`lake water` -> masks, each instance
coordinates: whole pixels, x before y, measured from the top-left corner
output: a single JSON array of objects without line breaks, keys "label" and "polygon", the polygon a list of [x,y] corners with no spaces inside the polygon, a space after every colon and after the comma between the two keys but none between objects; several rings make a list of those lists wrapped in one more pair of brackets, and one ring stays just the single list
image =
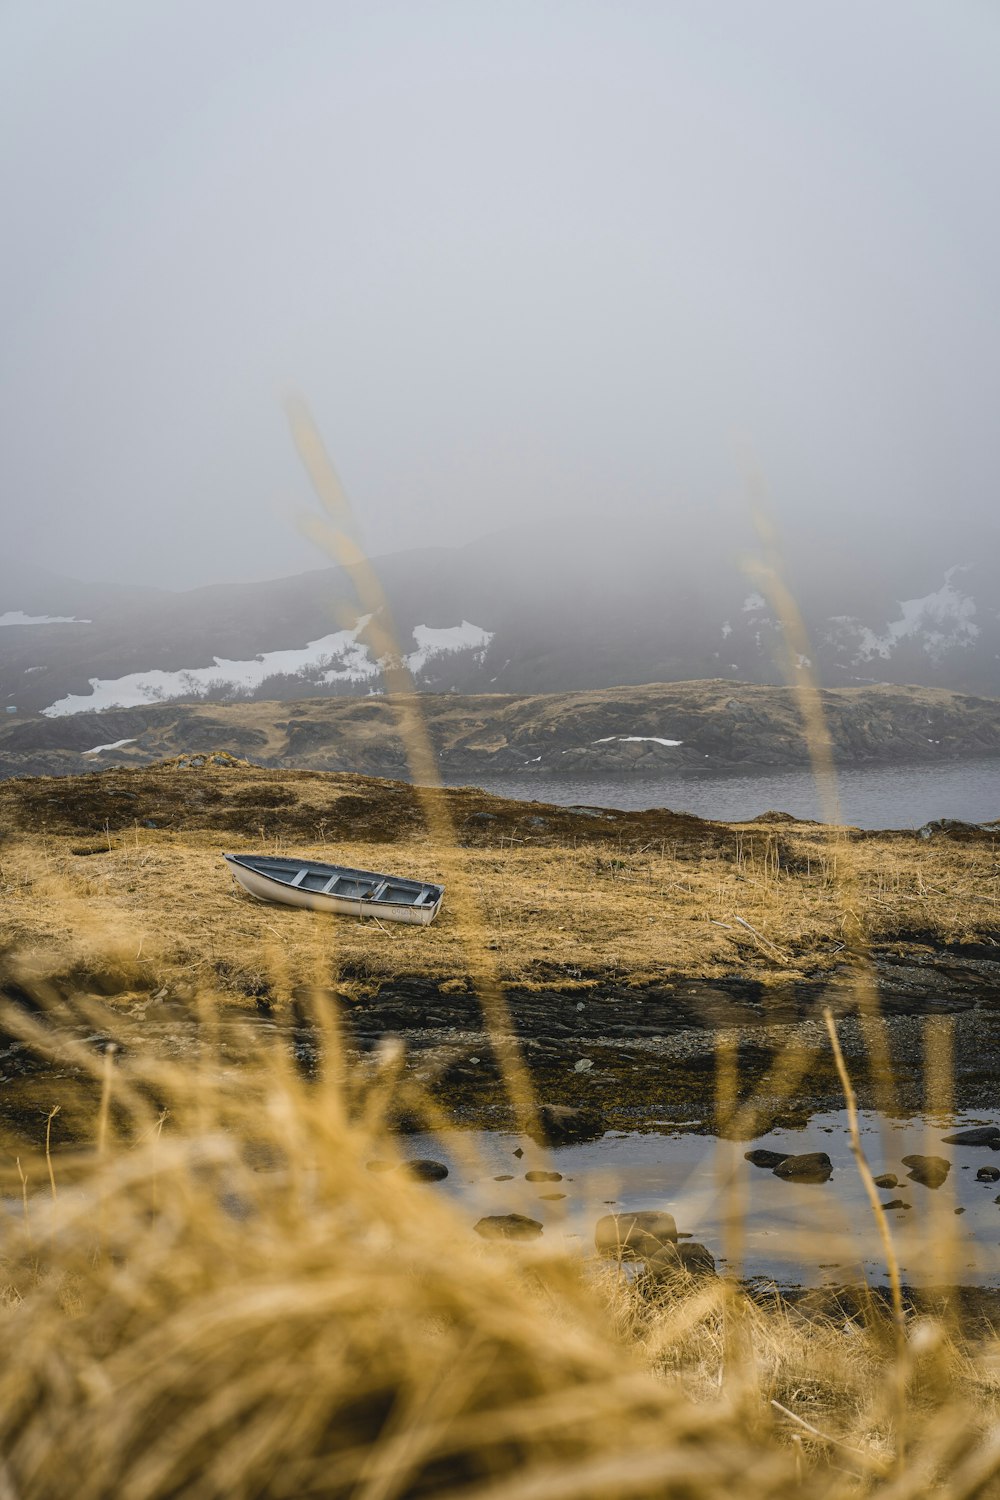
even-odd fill
[{"label": "lake water", "polygon": [[[451,1176],[440,1186],[460,1200],[470,1219],[516,1211],[543,1223],[543,1238],[592,1253],[595,1222],[603,1215],[643,1209],[665,1210],[674,1215],[679,1232],[707,1245],[722,1268],[743,1276],[766,1276],[784,1284],[885,1283],[887,1271],[879,1237],[851,1150],[845,1112],[816,1113],[803,1130],[776,1130],[756,1141],[731,1142],[681,1131],[608,1134],[596,1142],[560,1147],[544,1153],[526,1139],[501,1133],[462,1132],[461,1154],[436,1135],[408,1139],[407,1154],[448,1161]],[[861,1138],[873,1173],[894,1172],[900,1186],[878,1192],[882,1204],[901,1203],[886,1212],[904,1281],[910,1285],[1000,1285],[1000,1183],[976,1180],[978,1168],[1000,1165],[1000,1153],[983,1148],[942,1145],[941,1136],[983,1117],[957,1117],[934,1125],[919,1118],[897,1119],[861,1112]],[[792,1153],[826,1151],[833,1163],[833,1175],[823,1184],[785,1181],[743,1159],[745,1150],[759,1145]],[[946,1181],[936,1190],[911,1180],[901,1158],[911,1153],[937,1155],[952,1162]],[[541,1167],[562,1173],[561,1181],[528,1183],[525,1172]]]},{"label": "lake water", "polygon": [[[570,805],[578,804],[636,810],[658,807],[726,821],[743,821],[774,809],[802,818],[821,819],[823,807],[810,771],[800,769],[741,774],[708,774],[678,772],[653,778],[569,779],[538,775],[509,775],[476,779],[477,786],[502,797]],[[844,822],[864,828],[916,828],[933,819],[950,818],[971,822],[1000,820],[1000,757],[991,757],[943,764],[845,769],[838,774],[838,789]]]}]

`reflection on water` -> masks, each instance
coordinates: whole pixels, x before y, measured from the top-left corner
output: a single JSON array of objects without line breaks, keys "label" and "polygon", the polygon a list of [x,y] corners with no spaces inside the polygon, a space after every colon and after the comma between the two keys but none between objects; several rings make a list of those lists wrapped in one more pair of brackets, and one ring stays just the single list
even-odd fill
[{"label": "reflection on water", "polygon": [[[774,809],[802,818],[820,819],[823,811],[810,770],[804,769],[725,775],[678,772],[653,778],[567,779],[545,775],[509,775],[476,779],[476,784],[491,793],[509,798],[640,810],[656,806],[726,821],[742,821]],[[923,766],[852,768],[839,772],[838,785],[844,820],[851,825],[868,828],[915,828],[933,819],[947,817],[975,823],[1000,819],[1000,758],[990,758]]]},{"label": "reflection on water", "polygon": [[[660,1135],[617,1133],[595,1142],[558,1148],[543,1154],[527,1140],[500,1133],[470,1132],[460,1139],[475,1159],[470,1167],[464,1152],[444,1151],[441,1137],[415,1137],[407,1141],[407,1154],[449,1160],[452,1173],[442,1187],[460,1197],[471,1217],[516,1212],[541,1221],[547,1241],[566,1241],[591,1252],[595,1222],[604,1214],[639,1209],[665,1210],[674,1215],[679,1230],[708,1246],[722,1269],[743,1276],[766,1276],[784,1284],[815,1285],[886,1281],[886,1268],[874,1220],[851,1150],[844,1112],[814,1114],[806,1130],[777,1130],[752,1143],[721,1141],[709,1136],[672,1131]],[[873,1174],[894,1173],[900,1185],[879,1192],[883,1205],[898,1201],[908,1205],[887,1210],[904,1282],[913,1286],[1000,1285],[1000,1183],[977,1180],[977,1169],[1000,1164],[1000,1153],[983,1148],[942,1145],[942,1136],[970,1121],[930,1125],[918,1119],[893,1120],[868,1112],[861,1115],[862,1139]],[[796,1153],[826,1151],[834,1171],[826,1183],[787,1182],[743,1159],[750,1144]],[[943,1157],[952,1163],[945,1184],[934,1190],[912,1180],[902,1158],[912,1153]],[[564,1174],[559,1182],[527,1182],[525,1173],[542,1165]]]}]

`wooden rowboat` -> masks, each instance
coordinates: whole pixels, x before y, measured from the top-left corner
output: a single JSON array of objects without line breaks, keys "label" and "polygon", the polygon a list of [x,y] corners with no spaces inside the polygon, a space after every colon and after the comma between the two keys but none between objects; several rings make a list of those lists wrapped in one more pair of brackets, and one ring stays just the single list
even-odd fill
[{"label": "wooden rowboat", "polygon": [[442,886],[305,859],[255,854],[226,854],[222,857],[229,863],[235,879],[257,899],[347,916],[364,917],[426,925],[438,914],[444,892]]}]

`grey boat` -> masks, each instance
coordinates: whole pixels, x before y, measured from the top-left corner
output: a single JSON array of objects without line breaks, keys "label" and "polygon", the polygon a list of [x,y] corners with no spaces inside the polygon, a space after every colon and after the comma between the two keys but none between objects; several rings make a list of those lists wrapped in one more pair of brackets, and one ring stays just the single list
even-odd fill
[{"label": "grey boat", "polygon": [[256,899],[336,914],[426,925],[432,921],[440,909],[444,888],[438,885],[306,859],[254,854],[226,854],[222,855],[229,864],[236,880]]}]

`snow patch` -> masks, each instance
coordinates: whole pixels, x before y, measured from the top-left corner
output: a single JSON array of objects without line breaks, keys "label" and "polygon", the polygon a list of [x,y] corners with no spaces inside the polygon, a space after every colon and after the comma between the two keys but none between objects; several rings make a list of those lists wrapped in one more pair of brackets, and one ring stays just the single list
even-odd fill
[{"label": "snow patch", "polygon": [[466,650],[472,651],[476,662],[481,665],[494,634],[464,620],[461,625],[444,628],[434,628],[423,625],[414,626],[412,634],[418,648],[403,658],[411,673],[415,674],[423,670],[427,663],[436,657]]},{"label": "snow patch", "polygon": [[371,617],[366,615],[353,629],[335,632],[307,644],[304,648],[272,651],[248,660],[230,660],[216,657],[212,666],[169,671],[158,669],[134,673],[115,679],[90,678],[90,694],[68,695],[41,711],[45,716],[56,717],[80,712],[135,707],[182,698],[203,698],[212,693],[229,697],[248,696],[274,676],[296,676],[325,683],[340,681],[362,682],[376,675],[379,669],[366,647],[359,645],[357,638]]},{"label": "snow patch", "polygon": [[[45,716],[52,717],[117,708],[128,708],[185,698],[239,698],[252,696],[268,679],[298,677],[305,684],[328,686],[339,682],[369,684],[369,692],[376,691],[382,665],[359,638],[373,616],[365,615],[352,628],[338,631],[308,643],[305,647],[266,652],[244,661],[215,657],[211,666],[172,670],[154,669],[132,673],[116,679],[90,678],[90,693],[67,695],[41,711]],[[470,649],[480,663],[494,636],[465,620],[458,626],[437,629],[421,625],[412,631],[416,649],[403,659],[415,676],[433,659]]]},{"label": "snow patch", "polygon": [[729,620],[725,620],[722,625],[721,630],[722,637],[725,639],[732,633],[733,628]]},{"label": "snow patch", "polygon": [[79,619],[75,617],[59,617],[44,615],[29,615],[21,610],[4,612],[0,617],[0,627],[7,626],[21,626],[59,624],[89,624],[93,622],[88,619]]},{"label": "snow patch", "polygon": [[610,736],[591,742],[595,744],[609,743],[613,741],[628,743],[656,743],[668,747],[677,747],[684,743],[679,740],[650,736],[620,735],[618,736]]},{"label": "snow patch", "polygon": [[766,601],[760,593],[755,591],[748,595],[744,602],[743,607],[743,612],[751,612],[760,610],[766,608]]},{"label": "snow patch", "polygon": [[857,662],[870,661],[877,657],[887,660],[902,642],[916,639],[932,660],[939,661],[951,648],[971,646],[980,634],[979,626],[975,623],[976,605],[971,597],[960,592],[952,582],[954,575],[966,570],[957,566],[947,569],[944,584],[937,590],[923,597],[899,602],[900,616],[889,624],[881,635],[851,616],[831,617],[831,624],[837,627],[828,638],[835,643],[846,635],[853,635]]},{"label": "snow patch", "polygon": [[115,750],[129,744],[135,743],[135,737],[132,737],[97,746],[83,752],[83,754],[90,755],[97,755],[109,751]]}]

